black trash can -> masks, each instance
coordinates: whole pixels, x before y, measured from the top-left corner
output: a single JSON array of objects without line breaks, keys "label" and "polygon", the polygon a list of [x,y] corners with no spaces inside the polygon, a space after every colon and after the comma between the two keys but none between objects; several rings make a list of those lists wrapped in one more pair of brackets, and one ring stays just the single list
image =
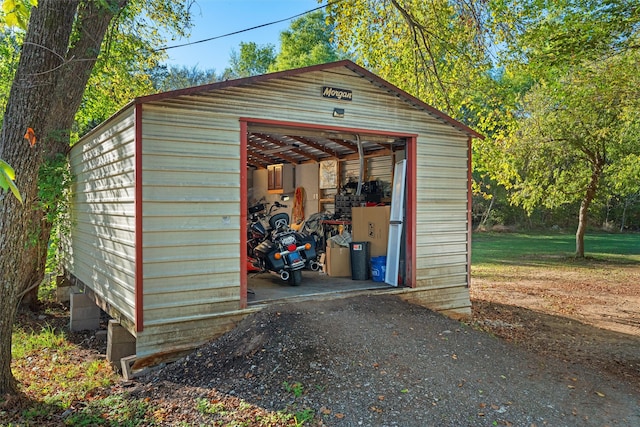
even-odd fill
[{"label": "black trash can", "polygon": [[350,245],[351,269],[352,275],[352,280],[368,280],[370,272],[370,242],[351,242]]}]

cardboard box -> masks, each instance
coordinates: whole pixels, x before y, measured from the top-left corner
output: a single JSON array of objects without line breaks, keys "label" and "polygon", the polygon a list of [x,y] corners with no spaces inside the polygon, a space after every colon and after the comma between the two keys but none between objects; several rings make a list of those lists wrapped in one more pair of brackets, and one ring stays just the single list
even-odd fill
[{"label": "cardboard box", "polygon": [[329,276],[338,277],[351,277],[350,248],[337,245],[335,242],[329,241],[328,240],[326,249],[325,266],[325,271]]},{"label": "cardboard box", "polygon": [[370,243],[370,257],[383,256],[387,254],[388,235],[389,231],[390,213],[390,206],[378,206],[374,207],[352,207],[352,236],[354,242],[366,241]]}]

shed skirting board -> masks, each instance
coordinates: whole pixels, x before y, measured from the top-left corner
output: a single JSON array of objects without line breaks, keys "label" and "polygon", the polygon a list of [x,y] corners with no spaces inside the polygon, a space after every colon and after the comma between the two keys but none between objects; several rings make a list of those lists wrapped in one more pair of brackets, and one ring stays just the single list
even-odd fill
[{"label": "shed skirting board", "polygon": [[236,327],[240,321],[250,314],[260,310],[260,308],[248,308],[214,315],[205,319],[200,319],[187,322],[176,323],[174,328],[169,328],[167,324],[157,326],[146,324],[144,330],[138,333],[138,337],[136,345],[136,361],[132,368],[139,369],[176,360],[196,348],[223,335]]},{"label": "shed skirting board", "polygon": [[438,312],[452,318],[457,319],[468,318],[471,314],[471,303],[466,285],[465,286],[431,289],[418,288],[410,289],[405,292],[399,293],[400,298],[410,303],[422,306]]}]

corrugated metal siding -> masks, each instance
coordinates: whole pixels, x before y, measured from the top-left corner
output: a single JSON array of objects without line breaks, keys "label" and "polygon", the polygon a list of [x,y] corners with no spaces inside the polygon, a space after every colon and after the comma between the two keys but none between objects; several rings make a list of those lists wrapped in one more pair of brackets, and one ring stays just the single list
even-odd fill
[{"label": "corrugated metal siding", "polygon": [[[386,184],[385,188],[389,188],[391,185],[394,165],[393,165],[391,156],[382,156],[365,159],[365,172],[364,181],[378,180]],[[347,160],[349,161],[340,162],[341,172],[341,185],[346,184],[350,179],[357,182],[359,178],[359,172],[360,164],[359,160]]]},{"label": "corrugated metal siding", "polygon": [[[145,301],[154,301],[153,305],[145,308],[145,323],[166,322],[169,331],[173,322],[177,328],[183,317],[206,317],[208,312],[222,311],[239,304],[240,236],[239,213],[240,199],[239,116],[323,125],[419,134],[418,162],[417,245],[418,287],[466,286],[460,291],[467,299],[466,274],[466,136],[387,93],[346,69],[337,69],[330,72],[317,72],[265,82],[250,86],[226,88],[211,94],[197,94],[145,104],[143,116],[144,282]],[[367,159],[368,176],[391,182],[392,162],[390,157]],[[352,102],[322,99],[321,87],[325,85],[348,88],[354,93]],[[344,162],[343,178],[357,168],[358,161]],[[345,107],[345,118],[337,119],[332,116],[333,106]],[[453,240],[437,242],[433,237],[447,231]]]},{"label": "corrugated metal siding", "polygon": [[[188,95],[144,104],[142,115],[142,191],[144,330],[138,334],[137,353],[142,356],[196,344],[228,327],[240,305],[240,197],[240,173],[241,169],[239,117],[419,134],[417,152],[418,198],[416,202],[417,272],[417,290],[427,291],[420,298],[434,297],[444,309],[468,307],[468,291],[466,287],[467,231],[466,215],[467,137],[345,68],[338,68],[244,86],[226,88],[211,94]],[[133,319],[134,224],[133,215],[133,108],[113,122],[100,134],[82,142],[83,149],[74,148],[73,166],[80,174],[78,200],[83,205],[74,211],[78,224],[73,239],[74,248],[69,265],[72,271],[82,274],[86,283],[101,282],[96,291]],[[390,158],[368,159],[369,176],[390,181],[392,171]],[[352,102],[323,99],[320,94],[323,85],[352,89],[354,94]],[[345,108],[345,118],[335,119],[331,113],[335,106]]]},{"label": "corrugated metal siding", "polygon": [[[183,318],[181,322],[173,325],[170,329],[164,323],[151,322],[145,326],[145,330],[137,336],[136,349],[137,360],[143,360],[148,357],[152,360],[149,364],[153,364],[153,358],[160,351],[167,354],[199,346],[217,337],[234,328],[241,319],[257,309],[234,311],[210,313],[209,316],[195,316],[191,318]],[[158,362],[167,360],[164,356],[160,355]]]},{"label": "corrugated metal siding", "polygon": [[468,141],[465,135],[448,134],[430,134],[422,131],[418,140],[416,177],[418,185],[416,205],[417,212],[416,237],[416,254],[417,260],[416,271],[417,289],[434,289],[425,299],[431,298],[430,306],[445,310],[461,310],[470,307],[467,279],[467,258],[469,247],[468,236],[467,205]]},{"label": "corrugated metal siding", "polygon": [[188,322],[212,323],[211,316],[240,309],[240,178],[239,127],[237,117],[221,116],[201,109],[197,103],[179,107],[144,105],[142,118],[143,254],[144,331],[138,334],[137,353],[143,355],[163,351],[168,347],[187,347],[196,340],[193,334],[184,329]]},{"label": "corrugated metal siding", "polygon": [[[428,126],[434,131],[443,131],[441,123],[401,101],[395,96],[382,91],[362,78],[345,69],[341,71],[337,69],[331,72],[316,72],[296,77],[288,77],[277,81],[273,80],[252,86],[228,88],[215,93],[187,96],[163,101],[163,104],[191,108],[198,107],[205,111],[217,111],[219,119],[237,120],[238,116],[306,123],[316,123],[322,125],[385,130],[397,132],[413,132],[406,125],[412,120],[422,121],[422,126]],[[321,89],[323,85],[336,85],[340,84],[354,91],[353,101],[349,102],[321,98]],[[331,113],[336,106],[345,108],[345,117],[341,119],[334,118]],[[197,123],[199,118],[195,117],[192,121]]]},{"label": "corrugated metal siding", "polygon": [[63,264],[66,269],[114,307],[129,320],[134,321],[135,222],[134,215],[134,126],[133,107],[119,114],[112,122],[83,139],[72,148],[70,155],[71,172],[74,176],[70,214],[70,232],[64,246]]}]

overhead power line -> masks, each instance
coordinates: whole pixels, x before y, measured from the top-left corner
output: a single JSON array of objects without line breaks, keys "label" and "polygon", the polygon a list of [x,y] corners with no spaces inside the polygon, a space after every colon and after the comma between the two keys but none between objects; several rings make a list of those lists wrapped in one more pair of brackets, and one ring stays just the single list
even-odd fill
[{"label": "overhead power line", "polygon": [[153,51],[160,51],[178,48],[193,45],[210,41],[246,32],[261,28],[291,20],[315,11],[340,2],[341,0],[336,0],[328,2],[326,4],[306,11],[290,17],[255,26],[225,34],[204,39],[186,43],[175,45],[161,47]]}]

